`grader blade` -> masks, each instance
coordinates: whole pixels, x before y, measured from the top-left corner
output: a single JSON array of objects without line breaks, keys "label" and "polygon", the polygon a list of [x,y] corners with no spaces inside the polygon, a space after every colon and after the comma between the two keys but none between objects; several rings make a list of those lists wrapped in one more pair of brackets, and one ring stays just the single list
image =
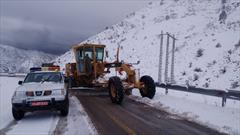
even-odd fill
[{"label": "grader blade", "polygon": [[69,91],[72,95],[88,96],[107,96],[109,95],[107,90],[102,88],[97,88],[81,87],[73,87],[75,88],[70,88]]}]

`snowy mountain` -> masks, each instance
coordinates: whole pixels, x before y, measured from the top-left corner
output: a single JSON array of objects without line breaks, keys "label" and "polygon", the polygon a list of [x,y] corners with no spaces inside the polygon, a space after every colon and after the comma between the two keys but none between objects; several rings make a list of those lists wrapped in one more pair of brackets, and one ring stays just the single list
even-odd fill
[{"label": "snowy mountain", "polygon": [[[129,14],[124,20],[115,25],[105,28],[107,29],[83,42],[105,44],[109,52],[110,60],[114,61],[114,57],[118,45],[121,49],[120,54],[121,59],[128,62],[135,62],[140,59],[141,63],[136,67],[141,69],[141,75],[147,74],[152,76],[157,82],[158,72],[160,40],[160,35],[161,31],[170,33],[175,35],[177,39],[175,52],[175,81],[177,84],[192,85],[199,87],[224,89],[228,88],[233,89],[240,89],[240,26],[240,4],[239,0],[213,0],[209,1],[199,0],[164,0],[151,2],[144,8],[140,11]],[[73,61],[72,51],[69,51],[62,56],[57,58],[56,62],[63,66],[65,63]]]},{"label": "snowy mountain", "polygon": [[45,62],[49,62],[57,57],[54,55],[49,54],[37,51],[26,50],[20,49],[5,45],[0,44],[0,72],[17,72],[19,73],[28,72],[30,67],[36,66],[40,66],[41,64]]}]

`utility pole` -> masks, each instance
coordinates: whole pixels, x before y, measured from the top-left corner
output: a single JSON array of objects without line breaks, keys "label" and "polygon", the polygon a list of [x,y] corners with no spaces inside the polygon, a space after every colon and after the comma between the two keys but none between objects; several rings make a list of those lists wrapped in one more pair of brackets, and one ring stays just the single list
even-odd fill
[{"label": "utility pole", "polygon": [[175,53],[175,39],[176,41],[174,34],[173,36],[172,40],[173,38],[172,49],[172,55],[171,68],[171,82],[172,84],[175,83],[174,78],[174,67]]},{"label": "utility pole", "polygon": [[160,38],[160,49],[159,60],[159,64],[158,79],[158,83],[161,84],[162,82],[162,63],[163,49],[163,38],[164,34],[163,36],[163,31],[161,31]]},{"label": "utility pole", "polygon": [[[169,93],[168,92],[168,84],[171,83],[171,84],[175,83],[174,76],[174,69],[175,63],[174,65],[175,57],[175,42],[177,39],[176,40],[175,35],[171,35],[167,32],[168,33],[164,34],[162,30],[160,36],[160,47],[159,62],[158,79],[158,83],[161,84],[163,82],[166,84],[166,89],[165,94]],[[170,40],[172,40],[172,50],[170,50],[172,54],[171,57],[171,66],[170,76],[168,76],[169,64],[169,54]],[[166,52],[163,53],[163,46],[163,42],[164,38],[165,34],[167,36],[167,40],[166,45]],[[162,77],[163,63],[163,55],[166,55],[165,62],[164,81],[163,80],[162,82],[163,76]],[[165,53],[167,54],[164,54]]]},{"label": "utility pole", "polygon": [[165,68],[165,82],[167,85],[168,81],[168,67],[169,61],[168,63],[169,55],[169,37],[167,32],[167,40],[166,51],[166,55]]}]

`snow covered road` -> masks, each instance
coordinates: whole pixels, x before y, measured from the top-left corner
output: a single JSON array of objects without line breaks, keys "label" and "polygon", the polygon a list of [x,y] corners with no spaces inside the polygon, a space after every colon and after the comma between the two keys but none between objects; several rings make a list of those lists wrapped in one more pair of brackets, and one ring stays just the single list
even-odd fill
[{"label": "snow covered road", "polygon": [[[79,101],[75,96],[70,96],[69,100],[70,102],[70,106],[69,115],[66,117],[61,117],[58,112],[43,111],[28,113],[26,115],[23,119],[19,121],[15,121],[12,116],[11,109],[11,97],[16,87],[19,80],[23,80],[23,78],[13,77],[0,77],[0,134],[3,135],[8,134],[12,135],[17,134],[22,134],[26,135],[35,134],[57,134],[66,135],[70,134],[76,135],[74,134],[80,135],[97,134],[96,130],[88,116],[83,107]],[[155,108],[159,108],[171,113],[179,115],[191,121],[197,122],[210,127],[218,131],[236,135],[240,134],[240,102],[229,100],[227,102],[226,107],[221,107],[221,99],[213,97],[196,94],[184,93],[186,92],[169,91],[168,95],[164,94],[165,90],[157,89],[156,95],[152,101],[148,99],[139,97],[138,91],[133,91],[135,96],[129,97],[137,101],[142,102],[154,107]],[[109,100],[107,97],[107,102]]]},{"label": "snow covered road", "polygon": [[99,133],[105,135],[121,135],[125,134],[136,135],[155,135],[159,134],[168,135],[202,135],[223,135],[220,133],[207,127],[194,122],[191,122],[174,114],[168,113],[164,110],[158,109],[132,100],[125,96],[124,102],[120,105],[112,104],[107,94],[106,96],[82,95],[79,89],[78,91],[79,94],[75,96],[80,100],[80,101],[88,114],[91,118]]}]

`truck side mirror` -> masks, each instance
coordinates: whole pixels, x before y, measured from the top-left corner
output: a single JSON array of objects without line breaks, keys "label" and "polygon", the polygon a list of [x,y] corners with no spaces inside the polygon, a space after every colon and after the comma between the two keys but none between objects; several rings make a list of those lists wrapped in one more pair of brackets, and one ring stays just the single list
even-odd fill
[{"label": "truck side mirror", "polygon": [[19,81],[18,84],[18,85],[22,85],[23,81]]}]

